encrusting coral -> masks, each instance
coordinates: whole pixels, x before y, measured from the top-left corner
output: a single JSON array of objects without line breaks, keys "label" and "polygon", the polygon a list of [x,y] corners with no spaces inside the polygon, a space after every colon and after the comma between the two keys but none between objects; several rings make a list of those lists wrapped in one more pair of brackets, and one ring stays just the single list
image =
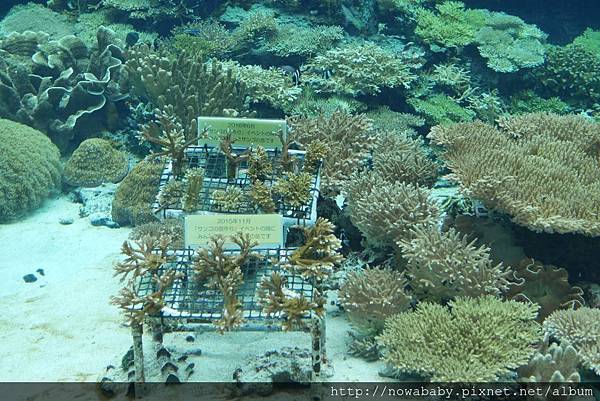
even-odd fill
[{"label": "encrusting coral", "polygon": [[384,332],[377,338],[384,350],[384,360],[400,371],[417,374],[432,381],[449,382],[486,382],[507,380],[512,370],[526,364],[535,350],[534,346],[541,338],[540,326],[534,321],[537,314],[537,305],[510,301],[502,301],[492,296],[484,296],[476,298],[462,297],[449,302],[449,307],[425,302],[419,304],[415,312],[403,312],[386,320]]},{"label": "encrusting coral", "polygon": [[477,248],[474,244],[475,240],[470,242],[453,229],[442,233],[437,226],[428,226],[416,226],[411,229],[411,234],[407,239],[399,240],[398,244],[402,251],[402,255],[407,261],[406,273],[409,279],[410,286],[417,299],[437,302],[441,302],[461,296],[475,297],[485,295],[499,296],[501,292],[508,289],[508,277],[512,271],[508,267],[493,263],[490,257],[489,248],[482,246]]},{"label": "encrusting coral", "polygon": [[123,152],[116,149],[106,140],[98,138],[94,138],[83,141],[73,153],[66,163],[63,174],[63,181],[68,184],[73,186],[94,187],[106,182],[119,182],[127,175],[129,166],[128,165],[127,155]]},{"label": "encrusting coral", "polygon": [[600,309],[586,307],[582,307],[574,310],[557,310],[545,319],[543,326],[544,333],[546,337],[553,338],[571,345],[576,349],[581,359],[583,366],[594,371],[596,374],[600,375]]},{"label": "encrusting coral", "polygon": [[584,291],[579,287],[569,285],[567,270],[551,265],[545,265],[532,259],[523,259],[515,269],[514,274],[515,281],[511,282],[510,289],[503,295],[509,299],[521,300],[528,302],[534,302],[540,305],[540,310],[537,321],[541,322],[554,311],[558,309],[570,309],[583,306],[585,302],[582,296]]},{"label": "encrusting coral", "polygon": [[208,248],[199,248],[194,263],[194,268],[198,282],[212,289],[219,290],[223,296],[223,307],[221,317],[215,324],[222,333],[238,327],[243,323],[242,306],[237,293],[243,282],[243,267],[250,259],[256,257],[251,251],[253,247],[257,246],[259,242],[253,241],[248,234],[239,233],[230,238],[239,248],[239,252],[232,254],[227,254],[225,250],[225,237],[217,236],[210,239]]},{"label": "encrusting coral", "polygon": [[344,112],[336,111],[329,118],[322,115],[314,118],[294,117],[288,120],[291,129],[290,137],[303,145],[307,146],[316,141],[322,142],[328,150],[323,162],[322,170],[322,191],[325,195],[336,194],[340,192],[342,186],[351,174],[365,165],[375,142],[375,136],[371,122],[365,115],[359,114],[354,116]]},{"label": "encrusting coral", "polygon": [[429,136],[435,144],[444,146],[443,157],[452,172],[451,178],[459,183],[465,194],[481,201],[489,208],[506,213],[517,223],[537,232],[560,233],[578,233],[593,237],[600,234],[600,124],[576,115],[562,116],[544,113],[535,113],[501,119],[497,127],[480,122],[438,126],[433,128]]},{"label": "encrusting coral", "polygon": [[32,210],[36,209],[48,195],[58,191],[61,181],[61,167],[59,151],[43,133],[22,124],[0,118],[0,222],[7,222],[15,219]]}]

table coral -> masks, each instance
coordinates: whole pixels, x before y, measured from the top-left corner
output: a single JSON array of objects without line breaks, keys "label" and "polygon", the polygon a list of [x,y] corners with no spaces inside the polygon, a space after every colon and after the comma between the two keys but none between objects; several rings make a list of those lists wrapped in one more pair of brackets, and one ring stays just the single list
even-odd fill
[{"label": "table coral", "polygon": [[12,121],[0,119],[0,223],[11,221],[40,206],[43,200],[52,193],[58,190],[61,180],[61,167],[59,151],[44,134],[34,129]]},{"label": "table coral", "polygon": [[128,169],[128,162],[126,154],[114,148],[108,141],[98,138],[94,138],[83,141],[80,145],[73,153],[65,165],[63,180],[67,183],[74,186],[94,187],[106,182],[119,182],[127,175]]},{"label": "table coral", "polygon": [[448,382],[487,382],[507,380],[512,370],[526,364],[535,350],[533,345],[541,339],[540,327],[534,320],[537,313],[537,305],[510,301],[502,301],[492,296],[485,296],[476,298],[460,298],[449,303],[449,307],[425,302],[418,305],[416,312],[405,312],[387,319],[383,333],[379,338],[380,343],[384,348],[384,360],[400,371],[417,374],[433,381]]},{"label": "table coral", "polygon": [[429,136],[435,144],[445,146],[442,156],[452,171],[451,178],[459,183],[466,194],[482,201],[488,208],[509,214],[515,222],[537,232],[560,233],[578,233],[590,236],[600,236],[600,125],[581,116],[561,116],[544,113],[534,113],[515,117],[504,118],[495,126],[479,122],[438,126],[433,128]]}]

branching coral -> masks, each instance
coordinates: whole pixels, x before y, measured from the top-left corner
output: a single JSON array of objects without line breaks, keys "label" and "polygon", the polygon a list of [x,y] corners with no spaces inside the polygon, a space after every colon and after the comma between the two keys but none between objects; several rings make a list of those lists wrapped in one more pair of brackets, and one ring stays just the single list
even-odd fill
[{"label": "branching coral", "polygon": [[472,121],[475,117],[475,112],[460,105],[458,101],[448,96],[441,94],[437,94],[423,99],[419,98],[411,98],[407,101],[415,110],[419,114],[423,116],[430,125],[445,124],[456,122]]},{"label": "branching coral", "polygon": [[[379,93],[382,88],[409,87],[411,83],[416,78],[410,70],[409,64],[391,52],[387,51],[373,43],[368,42],[363,44],[352,44],[332,49],[321,55],[314,57],[306,66],[305,82],[314,87],[317,92],[341,94],[352,96],[374,94]],[[324,74],[327,70],[328,74]]]},{"label": "branching coral", "polygon": [[248,110],[245,100],[246,89],[233,75],[233,71],[226,71],[218,61],[212,61],[204,63],[202,57],[181,52],[178,58],[174,59],[153,50],[146,46],[139,46],[128,51],[125,67],[125,78],[121,85],[128,87],[131,93],[138,97],[143,102],[148,102],[154,107],[170,113],[182,124],[186,139],[197,134],[197,116],[247,115]]},{"label": "branching coral", "polygon": [[367,117],[373,121],[373,126],[377,131],[384,132],[394,131],[407,134],[408,135],[416,134],[416,128],[419,128],[425,125],[425,121],[422,117],[412,114],[393,111],[386,106],[382,106],[372,111],[366,113]]},{"label": "branching coral", "polygon": [[574,347],[577,351],[585,367],[594,370],[596,374],[600,374],[600,309],[594,309],[585,307],[574,310],[559,310],[552,313],[543,323],[544,334],[549,337],[555,338],[562,342],[566,342]]},{"label": "branching coral", "polygon": [[264,313],[268,316],[279,314],[285,319],[283,325],[283,330],[289,330],[293,328],[302,328],[305,326],[303,321],[311,312],[319,316],[324,316],[324,304],[326,300],[322,297],[317,289],[313,289],[313,300],[309,300],[298,293],[288,288],[286,277],[277,272],[273,272],[270,277],[266,277],[261,281],[258,293],[259,301],[263,308]]},{"label": "branching coral", "polygon": [[415,312],[405,312],[389,318],[386,322],[383,334],[378,338],[385,351],[384,359],[395,368],[403,372],[416,373],[433,381],[452,382],[485,382],[506,380],[512,370],[526,363],[535,350],[534,345],[541,337],[539,326],[534,320],[537,313],[537,306],[513,301],[502,301],[492,296],[485,296],[476,298],[460,298],[449,303],[450,309],[437,304],[425,303],[419,304]]},{"label": "branching coral", "polygon": [[272,213],[276,211],[276,205],[273,198],[272,190],[266,184],[261,181],[256,181],[252,183],[247,195],[251,204],[255,206],[258,210],[264,213]]},{"label": "branching coral", "polygon": [[515,222],[536,231],[567,233],[571,232],[592,236],[600,235],[600,132],[600,125],[580,116],[562,116],[540,113],[502,119],[498,127],[479,122],[434,127],[429,136],[436,144],[446,146],[443,156],[453,173],[451,178],[458,181],[466,194],[480,200],[489,208],[508,213]]},{"label": "branching coral", "polygon": [[177,179],[181,178],[186,161],[186,156],[185,152],[187,148],[198,141],[198,134],[194,134],[190,135],[186,138],[184,130],[181,124],[175,117],[167,112],[156,110],[156,121],[143,127],[142,138],[148,142],[161,146],[161,151],[153,154],[154,157],[169,156],[171,160],[171,167],[173,176]]},{"label": "branching coral", "polygon": [[580,360],[579,356],[573,346],[566,344],[560,344],[544,342],[540,349],[534,354],[528,364],[518,369],[519,381],[533,383],[576,383],[582,381],[578,371],[578,367]]},{"label": "branching coral", "polygon": [[419,300],[441,302],[461,296],[468,296],[475,297],[485,295],[499,296],[501,292],[508,289],[508,276],[511,272],[510,268],[505,267],[500,264],[495,265],[490,258],[489,249],[484,246],[477,248],[474,244],[475,240],[470,242],[453,229],[446,232],[440,232],[436,226],[418,227],[412,228],[412,239],[399,241],[398,245],[402,250],[402,255],[407,261],[407,268],[406,272],[409,279],[410,286]]},{"label": "branching coral", "polygon": [[221,211],[225,211],[229,212],[236,211],[242,206],[244,199],[244,194],[241,188],[234,186],[229,186],[224,190],[217,190],[212,193],[212,197],[214,206]]},{"label": "branching coral", "polygon": [[534,302],[540,305],[540,312],[537,320],[541,322],[556,309],[569,309],[583,306],[585,302],[582,296],[584,291],[581,288],[570,285],[568,279],[568,273],[564,268],[560,268],[552,265],[545,265],[532,259],[524,259],[515,270],[514,275],[516,282],[512,283],[505,295],[508,299],[523,300],[529,302]]},{"label": "branching coral", "polygon": [[312,195],[311,190],[312,178],[311,174],[302,172],[304,173],[292,174],[294,173],[288,174],[283,178],[279,179],[272,187],[273,192],[280,196],[284,204],[292,208],[299,208],[308,203]]},{"label": "branching coral", "polygon": [[403,274],[389,269],[369,268],[363,271],[350,273],[339,291],[338,296],[349,320],[362,336],[371,336],[380,334],[383,329],[385,319],[391,316],[409,309],[413,298],[407,290],[407,281]]},{"label": "branching coral", "polygon": [[236,153],[233,148],[235,141],[232,135],[229,133],[224,136],[219,144],[219,148],[221,152],[226,156],[227,162],[226,168],[228,180],[235,180],[237,177],[239,166],[244,162],[248,160],[250,153],[249,149],[240,153]]},{"label": "branching coral", "polygon": [[119,182],[127,175],[129,166],[128,165],[127,155],[123,152],[117,150],[106,140],[97,138],[94,138],[83,141],[73,153],[65,165],[63,180],[70,185],[76,186],[93,187],[106,182]]},{"label": "branching coral", "polygon": [[305,146],[317,141],[324,143],[328,149],[322,168],[322,190],[326,195],[337,194],[350,175],[364,166],[369,157],[375,141],[375,137],[370,120],[364,115],[357,115],[353,116],[344,112],[336,111],[329,117],[321,116],[314,118],[295,117],[288,120],[291,130],[290,137]]},{"label": "branching coral", "polygon": [[203,187],[204,173],[206,172],[201,168],[190,168],[185,173],[184,179],[185,189],[185,193],[182,198],[183,210],[187,212],[195,212],[199,207],[200,197],[200,193]]},{"label": "branching coral", "polygon": [[194,268],[199,282],[210,288],[218,290],[223,294],[223,309],[221,318],[215,323],[221,332],[227,331],[239,327],[244,321],[241,308],[241,304],[237,294],[243,282],[243,265],[255,256],[250,250],[259,243],[251,240],[249,235],[240,233],[230,238],[240,249],[236,254],[225,254],[225,237],[217,236],[210,239],[209,248],[202,248],[197,251],[197,256],[194,261]]},{"label": "branching coral", "polygon": [[43,133],[21,124],[7,120],[0,119],[0,223],[13,220],[38,207],[47,196],[59,190],[61,179],[61,170],[60,155],[58,150]]},{"label": "branching coral", "polygon": [[323,218],[318,218],[314,226],[308,228],[304,228],[304,234],[305,240],[304,244],[294,251],[282,265],[284,269],[300,274],[303,278],[318,282],[323,280],[330,276],[333,272],[334,267],[343,261],[343,257],[339,252],[341,245],[341,241],[333,234],[334,226],[331,222]]},{"label": "branching coral", "polygon": [[373,168],[379,175],[384,180],[388,182],[399,181],[422,186],[430,186],[436,181],[438,166],[426,155],[422,141],[410,138],[404,134],[393,132],[389,132],[378,138],[373,151]]},{"label": "branching coral", "polygon": [[263,147],[259,146],[254,149],[250,152],[248,159],[248,170],[247,174],[252,182],[262,181],[269,177],[273,171],[273,167],[267,153]]},{"label": "branching coral", "polygon": [[338,26],[324,26],[320,25],[313,27],[300,26],[297,24],[287,24],[280,27],[276,35],[270,38],[266,46],[267,51],[282,57],[298,56],[304,58],[311,57],[328,50],[334,47],[344,36],[344,30]]},{"label": "branching coral", "polygon": [[438,216],[438,210],[435,203],[429,200],[429,191],[409,183],[397,182],[390,183],[385,181],[373,171],[354,176],[347,189],[348,201],[348,209],[351,221],[362,233],[366,238],[369,244],[376,247],[394,246],[398,240],[413,238],[410,229],[418,225],[436,225]]}]

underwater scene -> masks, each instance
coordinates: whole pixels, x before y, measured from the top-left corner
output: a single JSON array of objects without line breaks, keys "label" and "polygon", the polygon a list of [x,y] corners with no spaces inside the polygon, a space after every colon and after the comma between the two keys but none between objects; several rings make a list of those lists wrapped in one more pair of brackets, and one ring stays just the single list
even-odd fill
[{"label": "underwater scene", "polygon": [[530,0],[3,0],[0,4],[0,374],[1,400],[270,400],[403,399],[600,401],[600,1]]}]

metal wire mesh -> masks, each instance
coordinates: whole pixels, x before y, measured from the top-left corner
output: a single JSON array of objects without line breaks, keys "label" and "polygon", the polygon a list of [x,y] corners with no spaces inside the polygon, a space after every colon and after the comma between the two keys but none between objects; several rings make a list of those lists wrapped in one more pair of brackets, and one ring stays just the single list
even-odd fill
[{"label": "metal wire mesh", "polygon": [[[175,250],[172,254],[174,260],[163,265],[159,270],[158,275],[162,274],[168,269],[173,269],[181,275],[164,294],[165,306],[159,315],[164,318],[170,318],[193,319],[194,321],[210,323],[221,318],[223,307],[223,296],[221,292],[207,287],[205,283],[199,281],[193,265],[195,253],[191,248]],[[258,256],[241,266],[244,278],[243,283],[237,294],[238,299],[242,305],[243,316],[247,321],[268,320],[279,320],[283,318],[277,315],[267,316],[258,303],[258,290],[263,277],[268,277],[274,272],[279,272],[287,281],[287,288],[310,301],[313,297],[313,286],[299,275],[293,274],[278,267],[278,263],[286,261],[288,257],[294,249],[288,248],[278,248],[274,249],[259,249],[251,251]],[[149,275],[142,277],[137,286],[137,295],[143,297],[155,292],[155,284]],[[235,255],[240,250],[227,250],[225,255]]]},{"label": "metal wire mesh", "polygon": [[[227,179],[227,158],[217,147],[206,146],[193,146],[186,149],[187,165],[191,168],[201,167],[205,170],[203,185],[200,194],[200,201],[198,207],[198,212],[233,213],[256,213],[257,209],[248,199],[247,194],[251,187],[251,182],[247,175],[248,163],[245,161],[240,164],[236,179]],[[285,202],[285,198],[276,203],[276,212],[286,217],[294,218],[301,221],[310,219],[315,196],[311,196],[307,203],[299,207],[293,207]],[[243,195],[238,207],[234,210],[224,209],[215,201],[215,191],[225,191],[225,189],[235,187],[240,189]],[[281,151],[276,150],[266,150],[272,169],[271,175],[262,180],[269,189],[276,181],[285,175],[281,163]],[[163,188],[173,177],[169,162],[160,177],[159,189]],[[318,169],[311,179],[311,194],[318,192],[318,181],[319,173]],[[300,167],[303,163],[305,152],[299,151],[291,151]],[[167,217],[167,210],[182,210],[171,208],[161,210],[163,219]],[[160,210],[158,199],[153,206],[155,210]],[[242,149],[236,149],[236,153],[240,153]]]}]

